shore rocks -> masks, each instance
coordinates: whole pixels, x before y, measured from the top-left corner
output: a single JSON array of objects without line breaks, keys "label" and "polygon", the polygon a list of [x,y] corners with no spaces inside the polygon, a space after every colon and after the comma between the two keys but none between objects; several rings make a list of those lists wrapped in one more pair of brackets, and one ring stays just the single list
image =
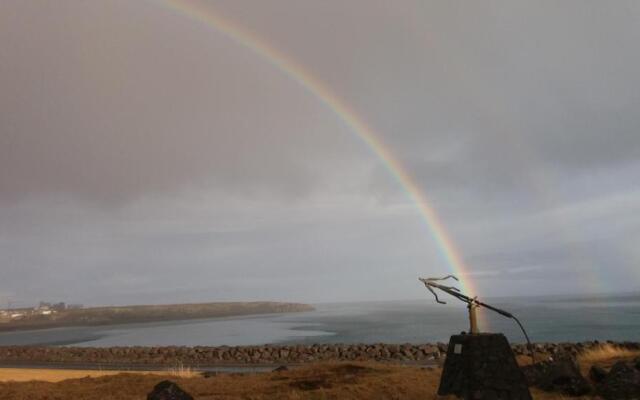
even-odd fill
[{"label": "shore rocks", "polygon": [[[194,367],[228,365],[269,365],[296,364],[326,360],[367,360],[389,362],[401,362],[423,364],[442,361],[447,351],[447,345],[443,343],[431,344],[335,344],[285,345],[194,347],[171,346],[163,347],[114,347],[108,348],[8,346],[0,347],[0,364],[8,365],[23,364],[59,364],[100,365],[165,366],[186,365]],[[598,341],[581,343],[536,344],[537,351],[553,355],[556,359],[564,355],[572,355],[599,345]],[[516,355],[529,355],[526,345],[516,344],[511,346]],[[640,344],[624,342],[614,344],[623,348],[640,349]]]},{"label": "shore rocks", "polygon": [[194,400],[193,397],[186,392],[175,383],[167,380],[165,380],[157,384],[151,392],[147,396],[147,400]]},{"label": "shore rocks", "polygon": [[254,365],[267,364],[295,364],[326,360],[356,360],[399,361],[420,363],[439,359],[441,354],[437,346],[430,345],[358,344],[315,344],[311,345],[286,345],[200,347],[123,347],[101,348],[47,347],[17,346],[13,347],[0,347],[0,363],[7,364],[36,363],[49,364],[57,363],[64,364],[136,365],[163,365],[170,366],[178,364],[193,366],[237,365],[250,364]]}]

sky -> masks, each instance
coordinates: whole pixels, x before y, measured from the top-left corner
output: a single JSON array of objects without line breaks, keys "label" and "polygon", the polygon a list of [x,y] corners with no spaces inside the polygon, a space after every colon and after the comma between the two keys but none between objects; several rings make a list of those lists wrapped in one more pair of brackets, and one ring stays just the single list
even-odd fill
[{"label": "sky", "polygon": [[467,268],[463,277],[480,296],[607,293],[640,290],[640,51],[640,3],[633,1],[413,1],[329,0],[215,1],[177,0],[178,7],[156,0],[65,1],[49,2],[11,0],[0,2],[0,304],[29,305],[41,300],[99,305],[241,300],[321,302],[432,298],[416,279],[453,272],[416,205],[382,159],[321,99],[263,56],[213,27],[179,12],[180,4],[195,4],[241,27],[296,62],[366,122],[408,173],[439,216]]}]

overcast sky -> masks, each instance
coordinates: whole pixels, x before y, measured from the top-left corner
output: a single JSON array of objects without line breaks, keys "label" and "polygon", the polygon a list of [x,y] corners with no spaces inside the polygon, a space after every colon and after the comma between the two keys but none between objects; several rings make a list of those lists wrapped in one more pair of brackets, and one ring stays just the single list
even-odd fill
[{"label": "overcast sky", "polygon": [[[0,2],[0,301],[27,305],[40,300],[109,304],[258,299],[308,302],[429,298],[416,279],[450,272],[416,207],[379,158],[326,105],[262,57],[212,29],[154,1],[37,1],[9,0]],[[611,292],[640,289],[640,3],[633,1],[382,1],[232,0],[206,3],[220,14],[251,31],[305,67],[372,126],[429,197],[469,268],[469,276],[481,295]]]}]

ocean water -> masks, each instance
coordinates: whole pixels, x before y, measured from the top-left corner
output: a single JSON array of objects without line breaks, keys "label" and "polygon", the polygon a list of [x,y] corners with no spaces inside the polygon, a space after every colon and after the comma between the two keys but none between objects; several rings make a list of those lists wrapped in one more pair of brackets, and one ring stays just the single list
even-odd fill
[{"label": "ocean water", "polygon": [[[312,312],[166,322],[92,327],[74,327],[29,331],[0,333],[0,345],[41,345],[106,346],[159,346],[168,345],[191,346],[244,345],[296,343],[406,343],[447,342],[450,335],[469,329],[465,304],[452,301],[446,305],[434,304],[430,297],[423,300],[409,301],[315,304],[317,310]],[[510,311],[520,319],[533,342],[562,342],[592,340],[640,341],[640,293],[615,296],[524,298],[498,298],[487,302]],[[480,330],[490,332],[504,332],[512,342],[524,342],[524,337],[515,322],[486,310],[480,312]]]}]

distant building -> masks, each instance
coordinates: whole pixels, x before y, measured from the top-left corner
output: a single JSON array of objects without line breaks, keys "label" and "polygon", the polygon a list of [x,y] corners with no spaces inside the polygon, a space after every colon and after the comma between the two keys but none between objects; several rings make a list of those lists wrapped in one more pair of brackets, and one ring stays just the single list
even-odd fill
[{"label": "distant building", "polygon": [[38,306],[35,310],[40,311],[46,310],[57,311],[64,311],[67,307],[65,303],[64,302],[54,303],[53,303],[41,301],[40,302]]}]

